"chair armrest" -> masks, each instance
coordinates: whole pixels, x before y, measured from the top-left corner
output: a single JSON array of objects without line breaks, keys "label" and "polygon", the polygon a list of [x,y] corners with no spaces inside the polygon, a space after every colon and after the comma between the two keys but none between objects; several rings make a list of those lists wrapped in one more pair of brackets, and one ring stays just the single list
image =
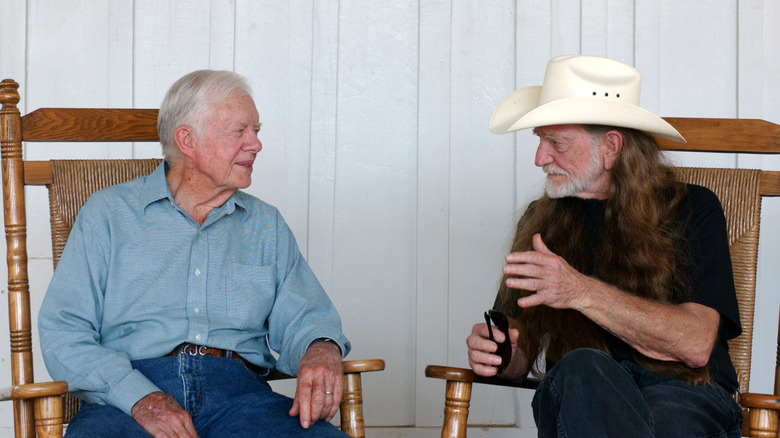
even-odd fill
[{"label": "chair armrest", "polygon": [[67,382],[62,381],[53,381],[55,382],[32,383],[0,388],[0,401],[11,400],[28,400],[42,397],[59,396],[64,395],[68,390]]},{"label": "chair armrest", "polygon": [[428,365],[425,370],[426,377],[466,383],[477,383],[519,388],[534,389],[538,386],[540,379],[530,377],[520,380],[512,380],[495,377],[486,377],[475,374],[472,370],[463,368],[451,367],[435,365]]},{"label": "chair armrest", "polygon": [[745,419],[745,427],[743,431],[747,437],[756,437],[777,436],[778,430],[778,417],[780,409],[780,396],[750,393],[744,393],[739,396],[740,405],[744,408],[747,408],[749,414]]},{"label": "chair armrest", "polygon": [[446,380],[443,427],[441,434],[442,438],[457,438],[466,436],[466,432],[472,388],[473,383],[478,383],[510,387],[535,389],[540,380],[533,378],[528,378],[516,381],[494,377],[487,377],[476,375],[471,369],[432,365],[428,365],[425,370],[426,377]]},{"label": "chair armrest", "polygon": [[385,369],[385,364],[384,360],[378,359],[367,359],[363,360],[351,360],[342,362],[343,369],[345,374],[359,373],[366,372],[380,371]]},{"label": "chair armrest", "polygon": [[745,393],[740,395],[739,400],[742,407],[774,410],[780,410],[780,396],[751,393]]},{"label": "chair armrest", "polygon": [[[14,400],[21,401],[25,404],[32,403],[34,409],[35,423],[35,435],[42,438],[63,437],[63,396],[68,392],[68,384],[63,381],[53,381],[55,382],[32,383],[0,388],[0,400]],[[21,425],[17,424],[17,434],[25,431],[18,429]]]}]

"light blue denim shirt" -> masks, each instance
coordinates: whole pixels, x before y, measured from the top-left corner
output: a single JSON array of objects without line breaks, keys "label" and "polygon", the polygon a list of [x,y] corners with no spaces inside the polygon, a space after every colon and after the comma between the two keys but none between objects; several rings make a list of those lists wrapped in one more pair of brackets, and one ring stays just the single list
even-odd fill
[{"label": "light blue denim shirt", "polygon": [[[257,365],[295,375],[301,358],[312,341],[323,336],[336,341],[345,357],[351,346],[341,330],[341,321],[333,305],[300,252],[293,235],[276,208],[240,190],[210,214],[200,226],[174,203],[165,180],[165,161],[152,174],[95,193],[80,211],[49,287],[38,318],[43,355],[48,371],[55,380],[66,380],[72,393],[88,402],[112,405],[128,413],[137,400],[159,389],[131,366],[131,361],[163,356],[184,342],[232,350]],[[269,348],[279,355],[276,360]]]}]

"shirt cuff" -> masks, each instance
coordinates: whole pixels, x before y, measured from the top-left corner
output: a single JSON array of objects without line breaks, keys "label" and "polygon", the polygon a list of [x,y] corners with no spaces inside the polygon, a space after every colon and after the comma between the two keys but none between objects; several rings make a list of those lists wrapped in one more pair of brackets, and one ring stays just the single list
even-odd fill
[{"label": "shirt cuff", "polygon": [[107,403],[119,409],[129,415],[131,415],[131,411],[134,404],[147,395],[154,392],[162,392],[159,388],[148,379],[139,370],[134,370],[130,373],[108,392],[106,399]]}]

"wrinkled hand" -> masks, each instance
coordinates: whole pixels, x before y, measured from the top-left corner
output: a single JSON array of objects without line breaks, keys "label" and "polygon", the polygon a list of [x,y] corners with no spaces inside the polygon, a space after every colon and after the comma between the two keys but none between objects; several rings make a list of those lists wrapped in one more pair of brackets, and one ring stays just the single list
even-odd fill
[{"label": "wrinkled hand", "polygon": [[343,376],[341,354],[338,346],[329,342],[316,342],[310,346],[301,360],[298,373],[296,393],[289,415],[294,416],[299,415],[301,426],[306,429],[313,423],[320,419],[331,420],[338,410],[341,401]]},{"label": "wrinkled hand", "polygon": [[[493,376],[497,374],[498,367],[501,363],[501,357],[495,354],[498,348],[498,343],[503,342],[505,338],[505,334],[501,331],[494,328],[493,333],[495,342],[489,339],[488,328],[485,323],[478,323],[473,326],[471,334],[467,337],[466,342],[468,349],[468,354],[469,364],[474,373],[483,376]],[[517,341],[519,337],[519,330],[510,327],[509,332],[509,337],[512,347],[512,358],[517,357]],[[502,375],[506,374],[506,370]]]},{"label": "wrinkled hand", "polygon": [[550,251],[543,242],[540,235],[533,235],[533,250],[529,251],[510,253],[506,258],[507,263],[502,270],[505,275],[521,277],[514,277],[506,279],[506,285],[511,288],[537,292],[519,299],[517,304],[521,307],[529,307],[543,304],[558,309],[570,308],[577,309],[587,289],[587,284],[591,279],[574,269],[561,257]]},{"label": "wrinkled hand", "polygon": [[184,410],[172,396],[161,392],[154,392],[140,399],[131,409],[131,414],[135,421],[149,433],[156,438],[166,438],[173,437],[194,438],[198,436],[188,412]]}]

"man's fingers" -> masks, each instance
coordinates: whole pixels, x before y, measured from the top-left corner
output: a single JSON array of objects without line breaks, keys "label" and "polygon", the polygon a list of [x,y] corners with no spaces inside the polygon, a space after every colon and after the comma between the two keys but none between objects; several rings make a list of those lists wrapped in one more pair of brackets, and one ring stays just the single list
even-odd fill
[{"label": "man's fingers", "polygon": [[335,390],[330,401],[330,407],[328,411],[327,410],[327,415],[324,416],[324,420],[329,422],[335,416],[339,409],[340,403],[342,396],[341,392],[339,390],[338,395]]},{"label": "man's fingers", "polygon": [[328,401],[330,402],[329,410],[324,413],[324,420],[329,421],[334,417],[338,411],[343,395],[343,375],[339,374],[335,376],[336,378],[331,387],[332,391],[331,397]]},{"label": "man's fingers", "polygon": [[300,423],[303,428],[307,428],[312,424],[311,409],[311,402],[312,398],[311,389],[311,384],[306,385],[302,388],[299,381],[299,386],[296,392],[294,403],[294,408],[297,403],[298,409],[297,415],[299,415]]},{"label": "man's fingers", "polygon": [[290,411],[291,416],[299,415],[302,427],[307,428],[313,423],[320,419],[324,419],[329,422],[337,412],[342,395],[342,391],[340,386],[333,385],[333,388],[318,387],[312,390],[307,394],[298,392],[294,400],[292,409]]},{"label": "man's fingers", "polygon": [[524,277],[537,278],[541,278],[545,276],[545,269],[541,265],[531,264],[508,264],[503,267],[502,272],[503,274],[511,276]]},{"label": "man's fingers", "polygon": [[293,401],[293,405],[290,410],[289,413],[290,416],[298,416],[299,414],[299,406],[298,397],[296,396]]},{"label": "man's fingers", "polygon": [[131,414],[138,424],[142,426],[146,431],[155,436],[166,436],[190,438],[198,438],[189,413],[183,409],[174,398],[167,394],[159,392],[154,392],[146,396],[140,400],[133,406]]},{"label": "man's fingers", "polygon": [[543,289],[545,284],[543,280],[537,277],[526,277],[522,278],[507,278],[505,282],[508,287],[514,289],[519,289],[529,291],[539,291]]},{"label": "man's fingers", "polygon": [[340,379],[332,379],[322,376],[299,386],[293,403],[293,407],[290,411],[291,416],[299,415],[302,427],[307,428],[313,423],[321,419],[325,419],[328,421],[333,418],[338,408],[342,395],[342,388]]},{"label": "man's fingers", "polygon": [[524,308],[536,306],[543,304],[545,304],[538,294],[532,294],[518,299],[517,303],[519,307]]}]

